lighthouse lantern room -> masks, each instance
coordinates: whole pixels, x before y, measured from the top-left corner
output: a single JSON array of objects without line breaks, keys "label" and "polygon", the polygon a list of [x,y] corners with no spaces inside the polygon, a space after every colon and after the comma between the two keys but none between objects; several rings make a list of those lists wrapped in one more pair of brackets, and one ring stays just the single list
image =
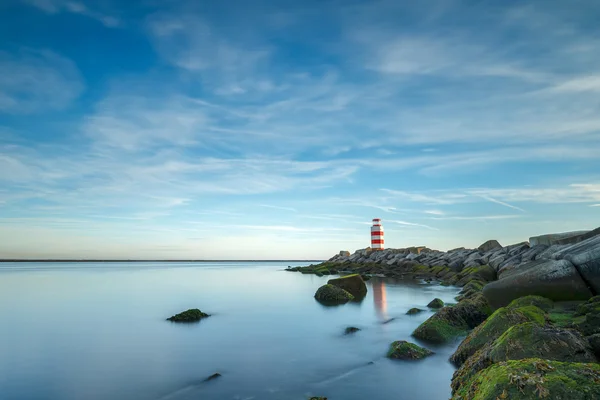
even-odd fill
[{"label": "lighthouse lantern room", "polygon": [[384,250],[384,230],[381,224],[381,219],[377,218],[373,220],[373,225],[371,228],[371,246],[372,250]]}]

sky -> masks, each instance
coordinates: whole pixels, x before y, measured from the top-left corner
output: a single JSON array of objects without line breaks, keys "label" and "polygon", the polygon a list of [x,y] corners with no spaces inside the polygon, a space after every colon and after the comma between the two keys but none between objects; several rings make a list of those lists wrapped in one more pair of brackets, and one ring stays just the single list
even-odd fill
[{"label": "sky", "polygon": [[510,245],[540,234],[600,227],[600,3],[596,0],[500,0],[356,1],[352,0],[138,1],[3,0],[0,4],[0,258],[207,259],[326,259],[341,251],[369,247],[371,219],[382,218],[387,248],[423,245],[440,250],[476,246],[491,238]]}]

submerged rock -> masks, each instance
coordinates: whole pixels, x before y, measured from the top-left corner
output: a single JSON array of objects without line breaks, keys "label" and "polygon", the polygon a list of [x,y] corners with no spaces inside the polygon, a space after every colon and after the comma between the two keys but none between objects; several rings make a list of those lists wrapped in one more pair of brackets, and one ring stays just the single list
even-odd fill
[{"label": "submerged rock", "polygon": [[213,374],[204,380],[206,381],[210,381],[218,378],[222,376],[220,373],[215,373]]},{"label": "submerged rock", "polygon": [[412,308],[408,310],[406,314],[409,315],[415,315],[420,313],[424,311],[418,308]]},{"label": "submerged rock", "polygon": [[510,308],[501,308],[496,311],[484,322],[478,326],[465,338],[456,351],[449,359],[459,367],[472,355],[487,344],[492,342],[499,337],[511,327],[517,324],[528,322],[533,322],[541,325],[545,324],[545,315],[544,311],[534,306],[528,306],[514,309]]},{"label": "submerged rock", "polygon": [[441,299],[437,298],[436,298],[430,302],[427,306],[427,307],[432,308],[440,308],[444,307],[444,303]]},{"label": "submerged rock", "polygon": [[328,280],[328,284],[336,286],[348,292],[357,298],[363,298],[367,292],[367,288],[365,283],[362,278],[359,274],[353,274],[345,276],[338,278]]},{"label": "submerged rock", "polygon": [[551,399],[588,400],[600,398],[600,365],[591,363],[576,363],[552,361],[534,358],[522,360],[502,362],[491,366],[470,378],[460,389],[454,393],[452,400],[491,400],[502,399],[519,400],[545,398]]},{"label": "submerged rock", "polygon": [[345,328],[345,333],[346,335],[354,333],[359,331],[362,329],[355,327],[349,327]]},{"label": "submerged rock", "polygon": [[211,316],[202,312],[198,309],[189,309],[185,311],[168,318],[166,319],[172,322],[195,322],[199,321],[204,318]]},{"label": "submerged rock", "polygon": [[345,290],[331,284],[327,284],[320,287],[316,292],[314,297],[319,301],[325,303],[345,303],[354,299],[354,296]]},{"label": "submerged rock", "polygon": [[387,357],[394,359],[410,360],[414,360],[421,359],[433,354],[433,352],[425,348],[423,348],[415,344],[403,340],[401,341],[396,341],[391,344],[388,352]]}]

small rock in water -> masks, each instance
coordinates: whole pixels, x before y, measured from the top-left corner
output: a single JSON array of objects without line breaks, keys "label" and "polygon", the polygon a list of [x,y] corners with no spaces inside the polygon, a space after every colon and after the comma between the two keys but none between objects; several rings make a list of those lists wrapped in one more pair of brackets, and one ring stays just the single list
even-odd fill
[{"label": "small rock in water", "polygon": [[433,354],[433,352],[425,348],[423,348],[415,344],[403,340],[401,341],[396,341],[392,343],[388,352],[387,357],[395,359],[412,360],[416,360],[421,359]]},{"label": "small rock in water", "polygon": [[218,378],[222,376],[220,373],[215,373],[213,374],[204,380],[206,381],[210,381]]},{"label": "small rock in water", "polygon": [[204,318],[211,316],[202,312],[198,309],[190,309],[166,319],[169,321],[174,322],[194,322],[199,321]]},{"label": "small rock in water", "polygon": [[430,302],[427,306],[427,307],[432,308],[440,308],[444,307],[444,303],[441,299],[437,298],[436,298]]},{"label": "small rock in water", "polygon": [[311,397],[310,400],[327,400],[327,397]]},{"label": "small rock in water", "polygon": [[350,326],[352,327],[348,327],[345,329],[345,333],[346,335],[354,333],[360,331],[360,329],[356,327],[354,327]]},{"label": "small rock in water", "polygon": [[382,324],[387,324],[395,320],[397,318],[390,318],[390,319],[383,321]]},{"label": "small rock in water", "polygon": [[406,314],[409,315],[415,315],[420,313],[424,311],[418,308],[410,308],[412,309],[408,310]]}]

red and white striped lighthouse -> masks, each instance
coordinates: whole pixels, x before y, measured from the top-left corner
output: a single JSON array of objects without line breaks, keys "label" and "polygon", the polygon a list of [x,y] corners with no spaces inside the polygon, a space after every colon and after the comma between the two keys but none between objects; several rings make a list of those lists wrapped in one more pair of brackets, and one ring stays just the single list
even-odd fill
[{"label": "red and white striped lighthouse", "polygon": [[383,227],[379,218],[375,218],[377,219],[373,219],[373,225],[371,228],[371,248],[374,250],[384,250],[384,232]]}]

